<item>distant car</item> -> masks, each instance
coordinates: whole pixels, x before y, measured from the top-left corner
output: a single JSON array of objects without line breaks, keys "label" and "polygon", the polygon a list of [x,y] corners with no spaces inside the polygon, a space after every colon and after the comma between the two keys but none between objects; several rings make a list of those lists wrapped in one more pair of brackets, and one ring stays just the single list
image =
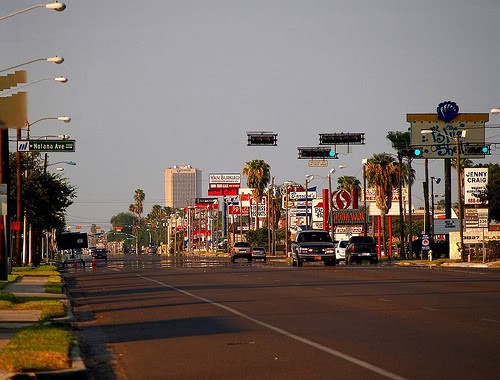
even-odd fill
[{"label": "distant car", "polygon": [[93,258],[101,260],[102,258],[106,263],[107,261],[107,253],[108,253],[107,249],[101,248],[96,248],[96,249],[92,251],[92,256]]},{"label": "distant car", "polygon": [[252,247],[252,258],[255,260],[263,260],[265,263],[266,259],[266,249],[263,247]]},{"label": "distant car", "polygon": [[377,264],[378,260],[377,245],[373,237],[369,236],[351,236],[348,242],[348,245],[346,249],[346,264],[352,264],[353,262],[360,263],[364,260],[368,260],[372,264]]},{"label": "distant car", "polygon": [[150,254],[156,254],[157,252],[157,247],[153,246],[149,246],[147,249],[147,253]]},{"label": "distant car", "polygon": [[248,242],[235,242],[231,250],[231,260],[233,263],[239,258],[246,258],[248,262],[252,262],[252,254],[253,250],[251,244]]},{"label": "distant car", "polygon": [[346,247],[347,249],[348,244],[348,240],[339,240],[334,243],[335,245],[336,262],[339,263],[339,261],[345,261]]}]

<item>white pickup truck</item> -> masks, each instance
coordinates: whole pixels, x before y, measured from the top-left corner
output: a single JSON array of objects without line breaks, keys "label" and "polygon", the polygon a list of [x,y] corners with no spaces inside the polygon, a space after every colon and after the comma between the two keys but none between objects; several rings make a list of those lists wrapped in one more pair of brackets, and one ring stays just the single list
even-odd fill
[{"label": "white pickup truck", "polygon": [[335,244],[336,261],[338,264],[341,260],[345,262],[345,257],[346,249],[348,245],[348,240],[339,240],[334,242]]}]

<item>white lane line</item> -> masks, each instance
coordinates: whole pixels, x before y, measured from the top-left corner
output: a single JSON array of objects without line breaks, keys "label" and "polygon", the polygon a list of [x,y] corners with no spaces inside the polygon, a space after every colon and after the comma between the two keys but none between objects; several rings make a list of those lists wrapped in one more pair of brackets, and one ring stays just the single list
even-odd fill
[{"label": "white lane line", "polygon": [[422,309],[430,311],[437,311],[439,310],[434,308],[428,307],[422,307]]},{"label": "white lane line", "polygon": [[281,282],[281,280],[277,279],[275,279],[274,282]]},{"label": "white lane line", "polygon": [[392,302],[392,300],[388,299],[380,298],[377,300],[384,302]]},{"label": "white lane line", "polygon": [[389,379],[398,380],[407,380],[405,378],[364,361],[344,353],[292,333],[288,331],[270,324],[261,321],[232,308],[211,300],[173,286],[167,284],[157,280],[140,275],[137,276],[139,277],[163,286],[167,288],[184,294],[191,297],[202,301],[225,310],[233,314],[276,332],[280,334],[310,346],[359,366]]},{"label": "white lane line", "polygon": [[488,322],[496,323],[500,323],[500,321],[492,319],[484,318],[480,318],[480,320]]}]

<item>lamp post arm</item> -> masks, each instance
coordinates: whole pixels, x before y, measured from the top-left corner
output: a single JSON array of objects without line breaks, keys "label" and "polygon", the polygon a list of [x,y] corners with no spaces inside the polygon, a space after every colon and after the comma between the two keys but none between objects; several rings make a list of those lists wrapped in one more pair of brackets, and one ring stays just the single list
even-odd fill
[{"label": "lamp post arm", "polygon": [[65,3],[60,3],[56,2],[54,3],[44,4],[40,4],[34,5],[24,9],[19,10],[13,13],[0,17],[0,21],[29,11],[38,8],[42,8],[52,9],[58,11],[63,11],[66,7]]},{"label": "lamp post arm", "polygon": [[14,92],[18,91],[23,88],[40,82],[46,80],[54,80],[58,82],[65,83],[69,80],[68,79],[64,77],[58,77],[54,78],[50,77],[48,78],[44,78],[36,80],[14,88],[0,93],[0,96],[4,96]]}]

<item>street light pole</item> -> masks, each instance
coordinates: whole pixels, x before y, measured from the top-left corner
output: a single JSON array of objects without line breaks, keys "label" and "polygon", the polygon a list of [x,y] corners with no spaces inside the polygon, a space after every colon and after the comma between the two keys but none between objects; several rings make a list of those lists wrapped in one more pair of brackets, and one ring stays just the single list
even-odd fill
[{"label": "street light pole", "polygon": [[432,240],[434,237],[434,226],[435,212],[435,208],[434,189],[434,183],[439,184],[441,180],[441,178],[431,176],[431,218],[432,222],[431,224],[431,228]]},{"label": "street light pole", "polygon": [[313,180],[315,176],[311,175],[306,175],[305,180],[305,204],[306,230],[309,230],[309,226],[308,205],[308,188],[309,182]]},{"label": "street light pole", "polygon": [[54,2],[53,3],[41,4],[34,5],[24,9],[19,10],[13,13],[0,17],[0,21],[17,15],[37,8],[44,8],[61,12],[62,10],[63,12],[66,7],[65,3]]},{"label": "street light pole", "polygon": [[331,178],[332,176],[335,172],[335,168],[331,168],[328,174],[328,185],[329,187],[328,192],[329,196],[328,203],[328,209],[329,213],[328,216],[328,220],[330,228],[330,232],[332,241],[334,240],[335,236],[334,226],[333,223],[332,202],[332,189]]},{"label": "street light pole", "polygon": [[64,62],[64,58],[59,56],[54,56],[52,57],[44,58],[40,58],[32,60],[19,64],[6,68],[0,70],[0,73],[4,72],[29,64],[40,61],[45,61],[51,63],[60,64]]},{"label": "street light pole", "polygon": [[[457,174],[458,196],[458,206],[459,228],[460,240],[459,245],[460,253],[463,261],[465,261],[464,243],[463,234],[463,212],[462,191],[461,168],[460,155],[461,143],[461,139],[465,137],[467,131],[459,131],[455,138],[456,142],[456,162]],[[470,263],[470,253],[468,256],[468,260]]]}]

